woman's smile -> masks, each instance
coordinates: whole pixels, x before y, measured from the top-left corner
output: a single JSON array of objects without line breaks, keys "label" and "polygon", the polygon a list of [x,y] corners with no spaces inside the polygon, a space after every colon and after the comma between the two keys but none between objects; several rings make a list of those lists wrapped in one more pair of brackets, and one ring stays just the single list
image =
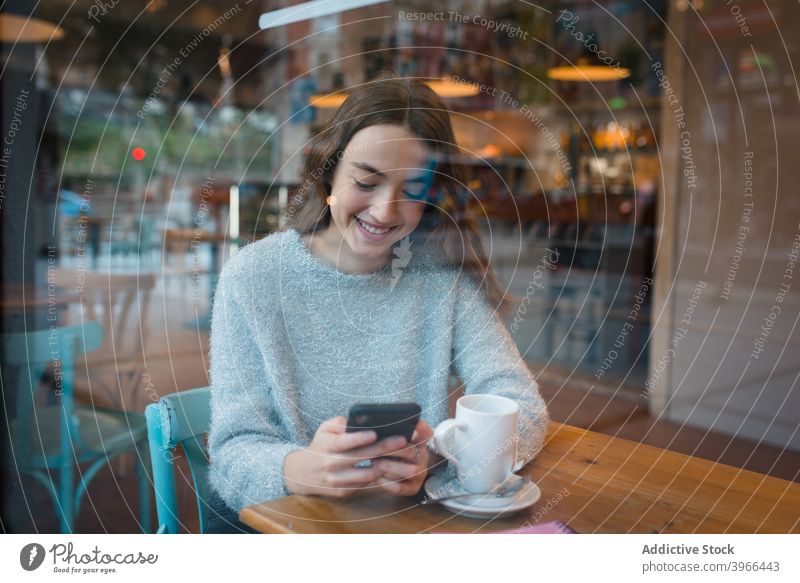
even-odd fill
[{"label": "woman's smile", "polygon": [[376,242],[384,241],[391,236],[398,227],[396,226],[387,227],[378,225],[374,223],[368,222],[354,215],[356,225],[359,232],[367,241]]}]

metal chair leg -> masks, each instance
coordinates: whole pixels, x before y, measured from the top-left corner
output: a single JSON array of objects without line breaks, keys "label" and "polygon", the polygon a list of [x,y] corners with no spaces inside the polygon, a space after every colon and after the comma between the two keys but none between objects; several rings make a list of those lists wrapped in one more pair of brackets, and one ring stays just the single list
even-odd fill
[{"label": "metal chair leg", "polygon": [[151,533],[152,524],[150,519],[151,497],[151,484],[149,468],[149,449],[146,443],[139,448],[138,461],[136,467],[139,490],[140,518],[140,526],[142,533],[147,534]]},{"label": "metal chair leg", "polygon": [[74,534],[75,510],[73,502],[74,482],[74,467],[70,460],[61,465],[59,478],[60,480],[59,505],[57,509],[59,515],[61,532],[63,534]]}]

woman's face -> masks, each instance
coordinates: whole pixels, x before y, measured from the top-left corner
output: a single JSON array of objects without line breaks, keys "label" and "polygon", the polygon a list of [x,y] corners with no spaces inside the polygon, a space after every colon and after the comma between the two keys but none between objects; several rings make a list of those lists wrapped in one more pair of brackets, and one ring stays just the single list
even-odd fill
[{"label": "woman's face", "polygon": [[323,235],[328,247],[328,253],[334,254],[339,268],[351,272],[367,272],[376,270],[390,258],[393,245],[414,230],[420,222],[427,203],[407,197],[404,192],[418,193],[420,186],[412,181],[425,173],[431,153],[425,143],[402,126],[383,124],[364,128],[352,137],[335,169],[332,184],[332,195],[329,199],[332,220],[330,226]]}]

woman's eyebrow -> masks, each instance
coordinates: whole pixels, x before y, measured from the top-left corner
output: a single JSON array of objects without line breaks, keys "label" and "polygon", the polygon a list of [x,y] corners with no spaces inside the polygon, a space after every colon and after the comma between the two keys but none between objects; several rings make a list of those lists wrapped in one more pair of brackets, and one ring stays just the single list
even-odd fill
[{"label": "woman's eyebrow", "polygon": [[352,162],[352,165],[358,168],[383,178],[386,178],[386,175],[369,164],[365,162]]},{"label": "woman's eyebrow", "polygon": [[[386,175],[369,164],[365,162],[351,162],[352,165],[369,173],[386,179]],[[406,182],[423,182],[427,179],[430,172],[430,168],[425,168],[420,175],[406,180]]]}]

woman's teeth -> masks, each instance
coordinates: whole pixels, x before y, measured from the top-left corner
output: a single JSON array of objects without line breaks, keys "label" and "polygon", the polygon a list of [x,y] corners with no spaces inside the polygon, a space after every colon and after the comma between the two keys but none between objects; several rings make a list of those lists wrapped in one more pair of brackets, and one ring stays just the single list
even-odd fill
[{"label": "woman's teeth", "polygon": [[382,229],[378,229],[369,225],[365,223],[357,217],[355,217],[356,219],[363,228],[372,234],[379,235],[387,233],[391,228]]}]

